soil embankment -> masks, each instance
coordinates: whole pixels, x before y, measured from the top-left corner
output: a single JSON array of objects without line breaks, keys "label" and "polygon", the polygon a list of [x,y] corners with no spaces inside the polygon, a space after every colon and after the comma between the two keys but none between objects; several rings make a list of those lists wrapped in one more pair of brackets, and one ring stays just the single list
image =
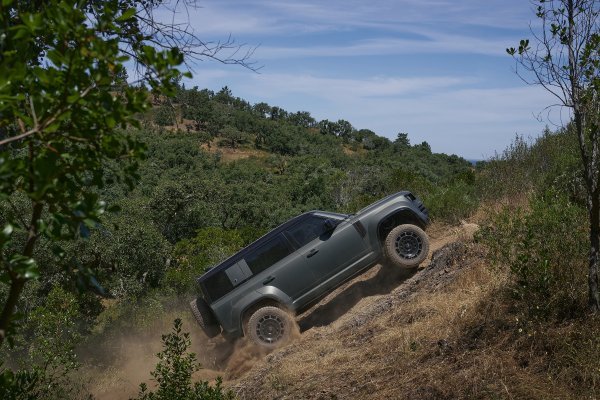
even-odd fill
[{"label": "soil embankment", "polygon": [[431,230],[432,255],[423,268],[409,276],[391,270],[384,266],[379,266],[339,288],[297,320],[303,334],[298,340],[258,361],[246,375],[228,382],[241,399],[270,398],[402,398],[406,395],[416,395],[420,398],[427,397],[425,393],[412,392],[413,385],[410,381],[401,383],[399,379],[410,365],[402,366],[405,354],[415,352],[424,346],[434,347],[437,352],[452,347],[448,338],[452,329],[452,320],[474,304],[483,288],[470,293],[460,290],[466,282],[476,287],[483,281],[476,270],[482,259],[479,247],[469,244],[476,225],[464,224],[457,228]]}]

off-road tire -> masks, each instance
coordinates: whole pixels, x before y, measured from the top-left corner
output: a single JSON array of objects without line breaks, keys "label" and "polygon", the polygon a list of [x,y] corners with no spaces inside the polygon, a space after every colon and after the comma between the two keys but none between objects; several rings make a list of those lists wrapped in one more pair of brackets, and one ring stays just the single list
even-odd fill
[{"label": "off-road tire", "polygon": [[190,307],[193,315],[198,323],[205,333],[209,338],[213,338],[219,334],[221,330],[218,322],[215,318],[208,305],[204,299],[199,296],[197,299],[190,302]]},{"label": "off-road tire", "polygon": [[287,342],[291,338],[291,334],[294,322],[291,315],[286,311],[280,308],[273,306],[266,306],[256,310],[250,317],[246,326],[246,333],[251,340],[256,344],[263,347],[273,349]]},{"label": "off-road tire", "polygon": [[384,242],[384,252],[387,260],[393,265],[398,267],[407,269],[416,268],[420,263],[424,261],[428,254],[429,250],[429,239],[426,233],[420,227],[410,224],[403,224],[394,228],[387,236]]}]

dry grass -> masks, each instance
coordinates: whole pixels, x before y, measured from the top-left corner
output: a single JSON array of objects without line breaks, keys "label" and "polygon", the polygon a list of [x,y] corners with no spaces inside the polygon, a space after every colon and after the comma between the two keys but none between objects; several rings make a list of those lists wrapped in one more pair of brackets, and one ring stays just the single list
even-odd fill
[{"label": "dry grass", "polygon": [[210,147],[205,144],[201,145],[202,149],[210,153],[220,153],[222,162],[230,162],[253,157],[259,158],[263,159],[268,157],[270,153],[262,150],[246,148],[242,147],[235,148],[227,147],[222,147],[218,146],[219,138],[212,140]]},{"label": "dry grass", "polygon": [[[510,299],[504,294],[508,276],[487,265],[484,249],[476,244],[452,245],[446,255],[400,285],[389,294],[375,296],[369,301],[362,301],[332,324],[308,330],[293,344],[273,353],[257,364],[247,376],[236,382],[230,382],[241,399],[316,399],[465,398],[516,398],[565,399],[597,396],[600,373],[598,354],[599,323],[592,321],[592,327],[577,321],[567,326],[528,328],[514,316]],[[594,329],[590,332],[581,329],[585,326]],[[580,350],[587,344],[590,351]]]}]

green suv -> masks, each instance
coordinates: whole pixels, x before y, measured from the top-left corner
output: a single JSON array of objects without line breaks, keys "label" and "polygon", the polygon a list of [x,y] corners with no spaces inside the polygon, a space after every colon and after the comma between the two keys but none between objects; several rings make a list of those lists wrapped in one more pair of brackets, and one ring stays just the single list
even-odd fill
[{"label": "green suv", "polygon": [[411,192],[404,191],[389,196],[372,204],[353,215],[348,215],[319,211],[311,211],[295,217],[276,228],[200,276],[197,280],[203,295],[190,303],[193,314],[209,338],[222,333],[228,340],[246,335],[258,345],[274,348],[288,339],[294,322],[293,316],[303,311],[346,281],[374,265],[383,261],[400,268],[415,268],[428,256],[429,240],[424,230],[429,222],[428,212],[422,203]]}]

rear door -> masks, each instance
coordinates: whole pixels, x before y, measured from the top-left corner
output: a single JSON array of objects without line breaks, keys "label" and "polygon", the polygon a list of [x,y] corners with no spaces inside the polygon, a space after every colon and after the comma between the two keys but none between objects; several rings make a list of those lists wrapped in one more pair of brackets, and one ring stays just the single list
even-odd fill
[{"label": "rear door", "polygon": [[296,299],[304,293],[309,290],[314,280],[314,276],[312,272],[306,264],[302,255],[297,252],[293,252],[293,248],[287,239],[280,233],[259,247],[253,250],[245,256],[243,261],[248,267],[252,275],[259,276],[258,280],[264,286],[273,286],[281,290],[285,293],[292,299]]}]

